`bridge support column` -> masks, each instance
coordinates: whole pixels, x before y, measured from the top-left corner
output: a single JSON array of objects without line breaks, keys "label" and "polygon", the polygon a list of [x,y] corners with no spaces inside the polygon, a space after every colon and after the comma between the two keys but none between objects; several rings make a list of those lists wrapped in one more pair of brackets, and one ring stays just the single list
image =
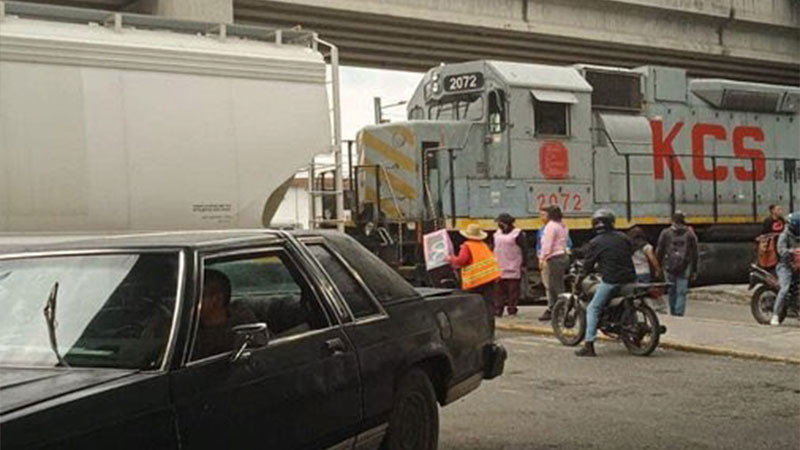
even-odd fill
[{"label": "bridge support column", "polygon": [[224,23],[233,23],[233,0],[142,0],[137,4],[139,12],[156,15],[177,19]]}]

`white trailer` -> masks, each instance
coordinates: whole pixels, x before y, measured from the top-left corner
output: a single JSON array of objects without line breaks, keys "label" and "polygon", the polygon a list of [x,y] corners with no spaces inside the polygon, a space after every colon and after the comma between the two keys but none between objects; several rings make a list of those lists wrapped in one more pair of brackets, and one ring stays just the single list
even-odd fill
[{"label": "white trailer", "polygon": [[267,226],[293,176],[317,154],[336,148],[331,122],[338,128],[338,115],[331,115],[326,86],[326,60],[317,45],[331,47],[332,73],[337,74],[336,50],[308,31],[178,21],[151,16],[7,2],[0,2],[0,231],[115,231],[258,227]]}]

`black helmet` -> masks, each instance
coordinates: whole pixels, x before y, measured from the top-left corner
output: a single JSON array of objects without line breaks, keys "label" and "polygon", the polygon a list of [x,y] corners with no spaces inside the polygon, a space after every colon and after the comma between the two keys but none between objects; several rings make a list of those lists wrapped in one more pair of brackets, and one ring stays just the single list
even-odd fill
[{"label": "black helmet", "polygon": [[613,229],[615,222],[615,215],[611,210],[607,209],[600,209],[595,211],[592,217],[592,227],[594,230]]},{"label": "black helmet", "polygon": [[790,214],[787,219],[787,226],[790,232],[796,236],[800,236],[800,211],[797,211]]}]

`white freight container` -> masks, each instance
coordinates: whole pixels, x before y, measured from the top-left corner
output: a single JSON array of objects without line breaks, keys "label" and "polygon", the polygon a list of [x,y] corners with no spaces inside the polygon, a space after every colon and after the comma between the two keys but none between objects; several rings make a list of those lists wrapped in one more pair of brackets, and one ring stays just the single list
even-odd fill
[{"label": "white freight container", "polygon": [[[0,22],[0,231],[104,231],[260,227],[268,224],[294,174],[317,154],[332,149],[330,112],[326,86],[326,64],[312,32],[234,26],[210,28],[205,33],[196,32],[203,24],[175,21],[146,16],[111,14],[104,20],[58,20],[13,16],[8,7]],[[77,15],[98,14],[87,12],[69,9]]]}]

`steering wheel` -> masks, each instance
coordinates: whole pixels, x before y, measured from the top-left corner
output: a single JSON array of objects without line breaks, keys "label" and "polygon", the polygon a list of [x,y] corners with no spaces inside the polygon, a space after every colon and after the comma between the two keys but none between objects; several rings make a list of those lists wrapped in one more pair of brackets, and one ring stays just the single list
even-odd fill
[{"label": "steering wheel", "polygon": [[[145,305],[110,307],[101,309],[95,316],[86,331],[93,337],[98,338],[119,338],[138,339],[153,321],[162,322],[169,321],[172,315],[172,311],[160,302],[146,296],[143,296],[138,299]],[[113,314],[117,314],[123,317],[130,316],[132,319],[138,315],[137,320],[124,321],[121,326],[105,328],[101,325],[105,321],[103,316],[108,316]],[[148,314],[141,314],[143,310],[147,310]]]}]

